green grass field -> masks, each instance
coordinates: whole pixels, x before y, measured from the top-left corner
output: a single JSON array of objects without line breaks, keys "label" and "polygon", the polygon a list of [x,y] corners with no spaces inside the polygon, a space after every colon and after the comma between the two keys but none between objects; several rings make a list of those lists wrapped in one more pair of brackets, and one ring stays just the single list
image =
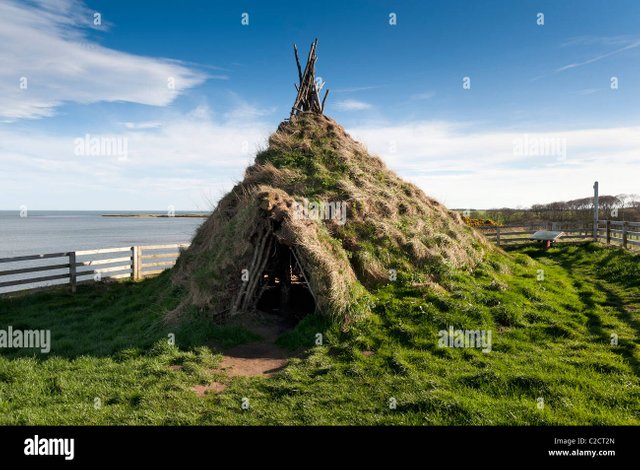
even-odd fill
[{"label": "green grass field", "polygon": [[[82,286],[75,295],[58,290],[0,300],[0,328],[51,329],[53,342],[51,354],[45,355],[28,350],[1,350],[0,355],[0,424],[151,424],[166,425],[247,424],[562,425],[640,424],[640,256],[594,244],[564,245],[545,251],[535,247],[515,249],[505,254],[494,254],[471,274],[448,274],[442,281],[447,291],[415,287],[407,280],[391,283],[375,292],[375,314],[344,331],[323,317],[308,317],[278,340],[279,344],[305,353],[292,359],[288,367],[271,378],[227,377],[215,369],[221,357],[211,344],[231,346],[254,340],[256,336],[238,326],[216,326],[205,316],[194,313],[178,327],[162,324],[163,315],[178,304],[181,293],[171,287],[167,273],[142,282]],[[438,347],[438,330],[454,328],[492,330],[492,350]],[[197,397],[191,387],[215,380],[228,384],[228,389]],[[323,333],[323,345],[314,345],[317,332]],[[169,333],[175,334],[175,347],[167,341]]]}]

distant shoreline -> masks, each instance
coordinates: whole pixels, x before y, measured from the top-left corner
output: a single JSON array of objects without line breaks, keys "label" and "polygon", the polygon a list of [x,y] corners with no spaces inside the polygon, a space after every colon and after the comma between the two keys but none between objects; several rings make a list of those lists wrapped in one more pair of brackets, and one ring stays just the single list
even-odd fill
[{"label": "distant shoreline", "polygon": [[205,213],[174,214],[176,215],[160,214],[116,214],[101,214],[102,217],[122,217],[145,218],[206,218],[210,215]]}]

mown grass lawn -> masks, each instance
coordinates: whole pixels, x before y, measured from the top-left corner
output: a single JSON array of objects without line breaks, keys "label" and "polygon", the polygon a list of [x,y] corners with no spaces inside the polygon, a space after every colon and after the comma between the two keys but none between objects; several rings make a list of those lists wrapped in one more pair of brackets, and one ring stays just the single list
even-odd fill
[{"label": "mown grass lawn", "polygon": [[[178,327],[162,324],[163,315],[178,304],[181,293],[171,287],[167,274],[143,282],[82,286],[75,296],[58,290],[0,301],[0,328],[51,329],[53,343],[50,355],[21,350],[0,351],[0,424],[343,424],[478,425],[640,424],[640,256],[595,244],[563,245],[546,251],[536,247],[521,248],[505,254],[494,254],[472,273],[452,274],[442,280],[447,292],[392,283],[376,291],[375,315],[344,330],[322,317],[308,317],[278,341],[281,345],[307,352],[272,378],[229,378],[214,370],[221,357],[210,344],[234,345],[256,339],[241,327],[217,326],[196,313]],[[438,348],[438,331],[449,328],[492,330],[492,350]],[[226,382],[228,389],[198,398],[191,387],[214,380]],[[323,333],[323,346],[314,345],[317,332]],[[175,335],[175,347],[167,342],[169,332]],[[241,408],[245,397],[250,409]]]}]

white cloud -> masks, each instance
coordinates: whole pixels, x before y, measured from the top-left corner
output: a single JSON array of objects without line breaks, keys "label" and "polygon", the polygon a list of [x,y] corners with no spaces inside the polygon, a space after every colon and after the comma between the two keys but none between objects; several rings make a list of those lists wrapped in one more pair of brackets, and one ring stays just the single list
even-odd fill
[{"label": "white cloud", "polygon": [[372,105],[368,103],[362,101],[351,99],[348,99],[337,102],[336,105],[337,109],[341,111],[357,111],[371,109]]},{"label": "white cloud", "polygon": [[[13,0],[3,0],[0,4],[0,90],[0,119],[7,121],[23,118],[38,118],[55,114],[55,108],[67,101],[86,104],[102,101],[124,101],[159,106],[167,105],[185,90],[203,82],[208,76],[191,69],[177,61],[139,56],[106,48],[88,39],[87,32],[92,27],[93,13],[78,0],[42,0],[26,3]],[[26,89],[20,87],[26,84]]]},{"label": "white cloud", "polygon": [[24,204],[31,208],[54,209],[158,209],[173,203],[178,209],[207,208],[212,190],[218,198],[242,177],[244,168],[253,161],[256,151],[265,146],[271,127],[260,121],[248,120],[243,123],[227,121],[213,121],[198,111],[154,123],[157,127],[133,122],[131,126],[119,124],[111,132],[84,130],[93,138],[117,139],[126,142],[126,159],[119,155],[76,155],[76,139],[85,139],[86,134],[71,135],[51,134],[41,131],[22,131],[5,126],[0,128],[0,141],[3,147],[0,156],[0,199],[2,207],[9,209]]},{"label": "white cloud", "polygon": [[[171,203],[179,210],[207,208],[206,200],[217,200],[238,181],[275,126],[259,119],[229,120],[220,115],[213,119],[204,105],[182,115],[155,121],[155,127],[137,123],[129,127],[118,124],[111,133],[83,128],[94,137],[127,138],[127,160],[112,156],[79,156],[74,154],[74,140],[85,135],[64,135],[0,125],[0,197],[1,209],[17,208],[23,204],[32,209],[161,209]],[[451,207],[470,208],[529,206],[534,203],[583,197],[591,194],[593,181],[599,180],[602,194],[639,193],[637,174],[640,161],[640,127],[598,128],[563,131],[529,132],[526,138],[530,140],[558,139],[566,143],[566,159],[560,155],[520,156],[513,145],[525,138],[522,132],[476,129],[473,125],[448,122],[418,122],[399,125],[373,125],[350,128],[349,132],[403,177],[416,183],[429,195]]]},{"label": "white cloud", "polygon": [[515,144],[525,139],[524,132],[475,131],[471,125],[443,122],[424,122],[403,125],[358,127],[350,129],[351,134],[365,144],[372,152],[381,156],[389,166],[401,175],[419,185],[425,192],[451,207],[475,207],[480,208],[524,205],[589,196],[593,181],[599,180],[604,193],[640,192],[637,175],[640,164],[640,127],[610,128],[596,128],[566,131],[530,132],[526,134],[529,141],[555,139],[566,142],[566,159],[560,155],[522,156],[515,153]]}]

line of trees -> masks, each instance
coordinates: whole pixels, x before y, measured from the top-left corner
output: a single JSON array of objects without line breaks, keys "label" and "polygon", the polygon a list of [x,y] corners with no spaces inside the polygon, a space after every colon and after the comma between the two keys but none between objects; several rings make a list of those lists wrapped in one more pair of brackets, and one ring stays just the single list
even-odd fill
[{"label": "line of trees", "polygon": [[[523,223],[535,223],[547,221],[593,222],[593,196],[566,201],[559,201],[543,204],[533,204],[530,209],[512,208],[499,208],[480,211],[479,210],[463,211],[471,218],[491,219],[500,224]],[[617,220],[640,221],[640,194],[620,194],[615,196],[609,195],[599,195],[599,219],[604,220]]]},{"label": "line of trees", "polygon": [[[536,204],[531,207],[531,211],[535,214],[546,214],[556,218],[561,218],[567,220],[593,220],[593,207],[594,201],[593,197],[588,197],[566,201],[562,201],[545,204]],[[627,217],[636,216],[640,213],[640,195],[634,194],[621,194],[614,196],[608,195],[599,196],[599,215],[600,219],[631,220]]]}]

